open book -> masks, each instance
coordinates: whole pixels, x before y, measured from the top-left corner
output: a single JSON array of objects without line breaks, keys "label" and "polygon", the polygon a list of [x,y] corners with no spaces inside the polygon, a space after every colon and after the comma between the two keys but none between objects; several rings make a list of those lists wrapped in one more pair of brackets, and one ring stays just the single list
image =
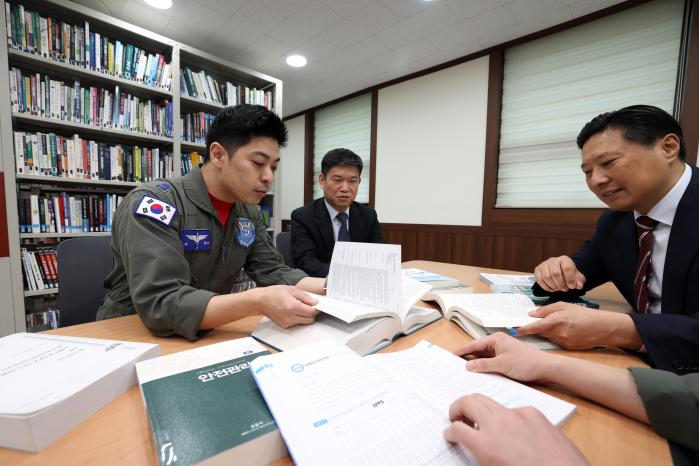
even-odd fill
[{"label": "open book", "polygon": [[422,341],[411,349],[399,352],[360,357],[343,346],[329,342],[310,345],[294,350],[258,358],[251,363],[254,376],[275,419],[295,463],[304,465],[387,464],[438,464],[443,465],[478,464],[469,451],[445,441],[441,433],[449,424],[448,409],[451,403],[463,395],[481,393],[510,408],[532,406],[540,410],[552,424],[560,425],[574,412],[575,406],[526,386],[497,375],[467,372],[464,360],[429,342]]},{"label": "open book", "polygon": [[[475,339],[482,338],[497,331],[507,331],[511,328],[515,328],[535,322],[540,318],[528,316],[529,312],[536,309],[536,305],[526,296],[522,294],[465,294],[434,291],[429,295],[429,300],[433,300],[440,306],[445,318],[454,321]],[[534,335],[516,337],[541,349],[560,349],[557,345],[541,337]]]},{"label": "open book", "polygon": [[428,285],[401,275],[400,266],[400,245],[338,242],[335,246],[328,279],[327,296],[311,295],[320,302],[315,307],[323,312],[317,316],[315,323],[309,326],[297,326],[285,329],[264,318],[251,336],[276,349],[287,350],[313,342],[330,339],[342,342],[361,355],[377,351],[391,343],[397,336],[411,333],[441,317],[440,311],[412,306],[432,288]]}]

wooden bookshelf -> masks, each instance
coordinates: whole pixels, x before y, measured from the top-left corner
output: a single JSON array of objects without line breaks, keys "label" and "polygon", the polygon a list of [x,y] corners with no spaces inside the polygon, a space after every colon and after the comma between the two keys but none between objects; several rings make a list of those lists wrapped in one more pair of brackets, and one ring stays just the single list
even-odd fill
[{"label": "wooden bookshelf", "polygon": [[24,290],[24,297],[31,297],[38,296],[51,295],[58,294],[58,291],[59,292],[57,287],[50,287],[52,288],[47,288],[42,290],[38,290],[32,291],[28,290]]},{"label": "wooden bookshelf", "polygon": [[20,239],[37,239],[60,238],[67,238],[86,237],[109,236],[111,235],[111,232],[74,232],[70,233],[20,233]]},{"label": "wooden bookshelf", "polygon": [[32,175],[17,175],[16,179],[23,183],[51,184],[71,186],[109,187],[110,188],[132,188],[137,186],[141,183],[134,182],[107,180],[92,180],[72,178],[68,178],[56,176]]}]

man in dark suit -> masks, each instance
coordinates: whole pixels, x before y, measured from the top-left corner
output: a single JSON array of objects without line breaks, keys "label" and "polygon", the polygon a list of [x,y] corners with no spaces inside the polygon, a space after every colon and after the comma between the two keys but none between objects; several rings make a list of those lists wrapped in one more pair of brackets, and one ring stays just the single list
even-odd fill
[{"label": "man in dark suit", "polygon": [[345,241],[377,243],[384,242],[375,210],[354,202],[361,179],[363,164],[361,158],[350,150],[341,148],[331,150],[323,156],[319,181],[325,196],[291,212],[291,246],[294,263],[296,267],[315,277],[327,277],[335,241]]},{"label": "man in dark suit", "polygon": [[599,218],[595,236],[573,255],[550,258],[535,268],[538,286],[547,292],[582,293],[611,280],[636,311],[632,314],[592,311],[565,302],[544,307],[532,314],[544,319],[519,329],[519,334],[540,334],[572,349],[586,349],[601,345],[615,346],[642,352],[654,367],[681,373],[699,371],[699,171],[685,163],[685,147],[681,128],[674,118],[662,110],[652,106],[634,106],[597,116],[582,129],[577,142],[582,151],[582,168],[586,175],[589,189],[611,208]]}]

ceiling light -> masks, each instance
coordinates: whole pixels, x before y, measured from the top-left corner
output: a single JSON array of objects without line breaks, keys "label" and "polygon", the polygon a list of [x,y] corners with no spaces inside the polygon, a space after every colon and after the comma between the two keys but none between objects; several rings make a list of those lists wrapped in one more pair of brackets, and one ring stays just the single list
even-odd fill
[{"label": "ceiling light", "polygon": [[304,56],[300,55],[290,55],[286,58],[286,62],[289,66],[296,67],[302,67],[306,65],[307,64],[307,60]]},{"label": "ceiling light", "polygon": [[155,8],[162,9],[168,9],[172,7],[172,0],[144,0],[147,4]]}]

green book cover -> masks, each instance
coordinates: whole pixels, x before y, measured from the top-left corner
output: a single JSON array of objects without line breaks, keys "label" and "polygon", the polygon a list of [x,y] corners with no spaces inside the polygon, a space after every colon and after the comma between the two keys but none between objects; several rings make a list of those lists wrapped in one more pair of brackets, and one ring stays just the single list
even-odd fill
[{"label": "green book cover", "polygon": [[[161,465],[187,465],[199,463],[217,455],[226,455],[226,462],[233,464],[265,464],[285,454],[285,449],[273,418],[256,384],[249,368],[250,362],[259,356],[269,354],[261,345],[250,338],[242,338],[154,359],[150,363],[138,366],[137,371],[154,441],[155,453]],[[250,442],[255,448],[243,449]],[[277,452],[270,457],[272,450]]]}]

